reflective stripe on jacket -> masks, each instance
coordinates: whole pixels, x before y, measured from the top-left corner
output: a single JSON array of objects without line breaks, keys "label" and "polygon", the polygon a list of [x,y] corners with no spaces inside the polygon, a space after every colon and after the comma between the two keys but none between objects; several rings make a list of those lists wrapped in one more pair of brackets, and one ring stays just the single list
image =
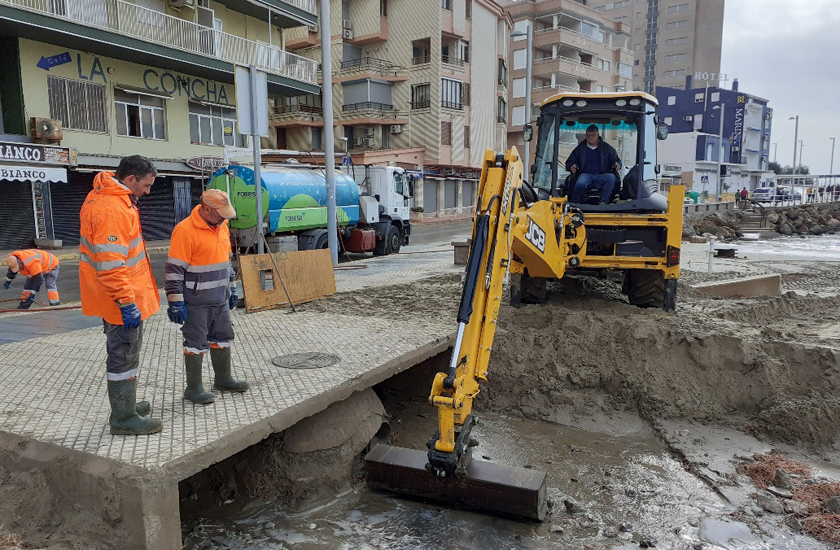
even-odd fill
[{"label": "reflective stripe on jacket", "polygon": [[230,234],[227,221],[217,228],[210,227],[201,217],[199,213],[200,205],[194,208],[190,216],[178,224],[173,231],[167,260],[165,288],[169,302],[180,301],[197,305],[218,305],[228,301],[230,282],[235,278],[230,262],[231,247],[230,242]]},{"label": "reflective stripe on jacket", "polygon": [[102,317],[108,323],[121,325],[123,321],[119,306],[135,302],[144,320],[159,310],[159,292],[154,280],[141,231],[139,213],[130,190],[118,182],[110,172],[101,172],[94,178],[94,187],[85,200],[80,213],[81,228],[80,235],[80,260],[79,267],[82,310],[85,315]]},{"label": "reflective stripe on jacket", "polygon": [[[58,258],[49,252],[32,249],[14,251],[10,254],[17,258],[21,266],[19,273],[32,280],[32,289],[35,293],[39,291],[44,281],[44,275],[49,272],[55,269],[59,264]],[[6,273],[8,278],[13,278],[17,275],[10,270]]]}]

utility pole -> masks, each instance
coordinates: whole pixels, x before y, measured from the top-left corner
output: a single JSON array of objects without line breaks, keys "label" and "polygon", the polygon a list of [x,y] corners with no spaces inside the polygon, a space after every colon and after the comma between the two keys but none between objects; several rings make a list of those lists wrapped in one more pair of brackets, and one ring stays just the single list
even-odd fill
[{"label": "utility pole", "polygon": [[724,121],[724,104],[722,103],[712,108],[715,110],[719,110],[720,115],[719,128],[719,144],[717,170],[716,193],[716,201],[720,202],[720,194],[722,186],[722,161],[724,148],[723,143]]},{"label": "utility pole", "polygon": [[322,97],[324,128],[325,169],[327,192],[327,207],[328,243],[331,253],[333,266],[338,266],[338,238],[335,180],[335,153],[333,115],[333,100],[331,60],[330,0],[320,0],[320,8],[322,63]]},{"label": "utility pole", "polygon": [[[530,124],[531,120],[532,100],[531,98],[532,88],[533,40],[533,23],[529,22],[527,28],[527,37],[526,46],[527,50],[526,59],[526,95],[525,118],[525,124]],[[530,179],[530,142],[526,141],[524,144],[525,174],[525,179]]]},{"label": "utility pole", "polygon": [[798,134],[798,130],[799,114],[794,117],[790,117],[789,120],[795,120],[795,135],[794,144],[793,165],[793,174],[795,175],[797,172],[797,152]]},{"label": "utility pole", "polygon": [[835,137],[830,137],[832,138],[828,138],[832,141],[832,145],[831,160],[829,174],[833,174],[833,164],[835,145]]},{"label": "utility pole", "polygon": [[776,163],[777,161],[777,143],[773,143],[774,149],[774,158],[773,162]]}]

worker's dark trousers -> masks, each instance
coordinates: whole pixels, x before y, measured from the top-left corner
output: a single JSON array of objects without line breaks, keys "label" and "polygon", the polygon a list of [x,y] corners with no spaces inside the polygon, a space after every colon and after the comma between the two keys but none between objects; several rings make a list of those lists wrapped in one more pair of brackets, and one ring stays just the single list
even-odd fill
[{"label": "worker's dark trousers", "polygon": [[139,357],[142,343],[143,323],[136,329],[125,330],[123,325],[111,324],[103,320],[104,330],[107,340],[107,351],[106,368],[108,381],[115,381],[136,378],[139,370]]},{"label": "worker's dark trousers", "polygon": [[231,322],[229,304],[227,300],[221,304],[215,305],[195,305],[186,303],[188,317],[181,329],[184,339],[184,353],[196,355],[208,353],[211,344],[221,348],[229,347],[234,338],[234,334]]}]

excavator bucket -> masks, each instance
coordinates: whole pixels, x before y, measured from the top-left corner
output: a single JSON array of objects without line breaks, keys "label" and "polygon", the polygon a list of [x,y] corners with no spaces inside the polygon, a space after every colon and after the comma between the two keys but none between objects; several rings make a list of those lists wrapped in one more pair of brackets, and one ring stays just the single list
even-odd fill
[{"label": "excavator bucket", "polygon": [[508,515],[540,521],[544,520],[547,513],[546,472],[476,460],[472,460],[466,468],[466,476],[440,477],[426,469],[428,457],[426,452],[380,444],[370,451],[365,458],[367,482],[370,487],[387,490],[425,499],[454,504],[502,515]]}]

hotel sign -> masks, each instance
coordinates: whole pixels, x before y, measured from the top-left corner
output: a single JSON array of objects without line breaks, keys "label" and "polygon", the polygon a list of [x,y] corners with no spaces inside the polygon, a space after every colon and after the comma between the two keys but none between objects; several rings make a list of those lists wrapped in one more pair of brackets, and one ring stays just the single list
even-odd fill
[{"label": "hotel sign", "polygon": [[0,161],[13,161],[17,163],[23,162],[41,164],[49,164],[72,165],[76,165],[76,153],[75,149],[45,146],[34,144],[0,142]]}]

